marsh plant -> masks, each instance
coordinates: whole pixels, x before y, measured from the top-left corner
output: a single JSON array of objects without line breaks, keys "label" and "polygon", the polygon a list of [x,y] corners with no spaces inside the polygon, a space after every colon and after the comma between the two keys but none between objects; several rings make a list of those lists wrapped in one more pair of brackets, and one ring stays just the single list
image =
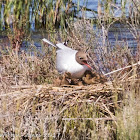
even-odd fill
[{"label": "marsh plant", "polygon": [[[43,27],[48,30],[51,30],[60,27],[63,29],[67,27],[67,23],[75,19],[73,18],[88,18],[88,17],[85,12],[90,12],[90,14],[94,16],[89,20],[95,19],[95,23],[100,23],[105,20],[106,24],[110,23],[116,19],[124,19],[128,18],[133,17],[133,22],[139,24],[139,19],[140,19],[139,15],[140,11],[140,5],[138,0],[124,0],[120,2],[121,1],[115,0],[99,0],[97,8],[95,10],[87,8],[88,2],[86,0],[83,2],[81,4],[79,0],[75,1],[69,0],[35,0],[37,1],[31,0],[22,0],[24,1],[16,0],[5,0],[0,2],[1,19],[0,24],[1,29],[4,29],[10,27],[14,21],[19,21],[18,25],[22,25],[24,20],[26,21],[25,26],[26,24],[25,29],[38,29],[42,27]],[[81,13],[83,14],[78,14]]]},{"label": "marsh plant", "polygon": [[[139,101],[140,99],[140,94],[139,67],[134,67],[108,76],[108,82],[105,84],[99,84],[80,87],[55,87],[51,84],[53,80],[55,80],[58,75],[55,70],[55,55],[53,54],[55,50],[51,50],[42,44],[44,48],[45,55],[41,55],[33,46],[29,46],[33,49],[30,54],[30,49],[26,52],[22,52],[17,55],[16,56],[14,51],[7,48],[7,51],[1,50],[1,62],[0,60],[1,76],[0,90],[1,94],[0,97],[1,119],[0,123],[1,129],[0,128],[1,139],[5,138],[24,139],[69,139],[134,139],[138,140],[140,136],[140,111]],[[83,50],[87,50],[91,59],[94,60],[93,64],[96,72],[110,71],[136,62],[138,60],[131,53],[127,46],[120,46],[117,41],[115,47],[109,46],[106,53],[104,50],[104,46],[99,46],[98,42],[96,39],[96,32],[92,28],[92,24],[83,19],[68,26],[73,27],[69,35],[69,46],[76,46],[75,49],[80,48],[82,43]],[[65,39],[63,32],[59,32],[59,36]],[[56,39],[57,40],[58,35],[55,35]],[[86,34],[88,31],[88,39]],[[34,55],[30,55],[33,53],[34,51]]]},{"label": "marsh plant", "polygon": [[[59,75],[55,70],[55,49],[49,47],[41,42],[42,51],[38,50],[34,45],[33,41],[28,47],[26,51],[19,49],[17,53],[13,48],[12,43],[10,47],[6,46],[0,48],[0,139],[73,139],[111,139],[129,139],[140,140],[140,134],[140,66],[138,65],[120,71],[107,76],[108,81],[104,84],[99,83],[94,85],[78,86],[67,86],[55,87],[52,83]],[[118,7],[114,5],[116,1],[100,1],[101,11],[99,6],[98,12],[101,14],[97,17],[98,29],[93,27],[93,20],[88,20],[84,17],[75,21],[63,19],[63,13],[65,16],[66,9],[70,10],[71,5],[69,5],[72,1],[19,1],[17,0],[13,1],[9,0],[0,2],[4,5],[5,17],[10,17],[9,11],[17,22],[17,27],[13,26],[13,30],[16,36],[9,35],[9,38],[15,42],[19,38],[20,43],[24,38],[27,32],[23,35],[20,29],[28,27],[31,27],[32,20],[34,20],[35,26],[39,28],[42,26],[47,27],[56,33],[47,35],[49,40],[55,43],[59,40],[63,41],[68,39],[69,41],[68,46],[75,49],[81,49],[87,52],[91,60],[91,64],[94,68],[94,71],[103,74],[138,62],[140,57],[139,40],[140,35],[139,28],[139,16],[136,16],[139,11],[139,1],[131,1],[130,5],[134,7],[131,12],[131,16],[125,18],[124,14],[120,17],[113,17],[111,7],[122,8],[123,14],[125,11],[125,1],[122,1],[122,7]],[[116,39],[115,44],[111,45],[108,39],[108,33],[115,23],[123,24],[125,23],[137,42],[137,49],[134,55],[129,47],[127,41],[123,40],[121,42]],[[67,23],[67,28],[62,29],[62,27],[57,29],[55,27],[58,21],[64,25],[64,22]],[[87,9],[80,6],[76,8],[83,11]],[[21,22],[23,18],[27,19],[23,26]],[[3,25],[9,26],[5,20]],[[28,33],[28,38],[30,41],[30,36]]]}]

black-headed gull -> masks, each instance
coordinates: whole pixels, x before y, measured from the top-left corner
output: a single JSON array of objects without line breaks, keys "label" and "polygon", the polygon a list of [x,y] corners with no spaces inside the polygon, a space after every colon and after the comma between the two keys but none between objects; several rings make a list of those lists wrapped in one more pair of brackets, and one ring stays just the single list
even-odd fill
[{"label": "black-headed gull", "polygon": [[81,51],[74,50],[66,46],[62,43],[59,43],[55,45],[51,42],[48,40],[44,38],[45,39],[41,39],[45,42],[51,45],[52,46],[57,48],[56,53],[57,53],[56,58],[56,67],[59,73],[68,73],[66,72],[70,73],[72,78],[81,78],[85,72],[86,70],[90,70],[92,69],[90,65],[87,63],[88,59],[86,53],[85,53]]}]

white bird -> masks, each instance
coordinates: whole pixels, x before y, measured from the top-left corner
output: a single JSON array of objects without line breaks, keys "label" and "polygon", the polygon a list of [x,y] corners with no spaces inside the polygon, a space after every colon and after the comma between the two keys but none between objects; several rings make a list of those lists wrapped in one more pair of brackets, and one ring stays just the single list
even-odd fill
[{"label": "white bird", "polygon": [[70,73],[72,78],[81,78],[84,74],[86,70],[90,70],[92,69],[90,65],[87,63],[88,59],[86,53],[85,53],[81,51],[74,50],[66,46],[62,43],[59,43],[55,45],[51,42],[48,40],[44,38],[45,39],[41,39],[45,42],[51,45],[57,49],[56,52],[57,53],[56,58],[56,69],[57,69],[59,73],[63,74],[68,72],[69,73]]}]

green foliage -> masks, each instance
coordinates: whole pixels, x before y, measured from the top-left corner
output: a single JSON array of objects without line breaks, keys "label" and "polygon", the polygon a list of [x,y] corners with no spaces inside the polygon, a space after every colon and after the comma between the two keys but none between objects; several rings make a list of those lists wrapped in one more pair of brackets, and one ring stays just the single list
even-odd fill
[{"label": "green foliage", "polygon": [[[31,0],[27,0],[7,0],[6,2],[2,2],[1,1],[0,6],[5,5],[4,8],[4,17],[5,27],[8,27],[10,23],[11,22],[18,21],[19,25],[23,24],[22,20],[26,19],[26,26],[29,28],[27,29],[31,28],[31,24],[33,23],[35,24],[35,28],[37,29],[41,27],[43,27],[47,29],[52,29],[50,28],[58,27],[61,25],[62,29],[65,26],[66,22],[66,20],[64,19],[70,18],[71,14],[72,11],[70,10],[71,6],[71,0],[49,0],[36,0],[38,1]],[[2,20],[1,22],[3,22]]]},{"label": "green foliage", "polygon": [[[80,12],[82,13],[81,18],[85,18],[86,16],[85,12],[86,13],[87,11],[92,12],[94,16],[95,15],[97,16],[95,20],[94,18],[94,23],[102,24],[106,25],[110,24],[119,19],[120,18],[117,18],[115,14],[118,10],[122,11],[119,17],[125,20],[127,19],[126,15],[129,15],[129,18],[135,18],[135,21],[139,22],[139,2],[132,1],[131,5],[127,5],[130,3],[126,0],[122,1],[120,5],[120,7],[114,4],[117,2],[114,0],[104,0],[98,1],[98,4],[97,11],[95,11],[91,9],[85,8],[89,1],[85,0],[84,2],[84,6],[81,6],[79,0],[77,0],[77,3],[73,3],[72,0],[8,0],[0,3],[1,17],[4,15],[4,20],[2,17],[0,23],[0,27],[2,28],[3,27],[8,28],[10,24],[14,23],[15,21],[19,24],[16,25],[22,26],[23,23],[27,30],[32,28],[33,23],[36,29],[44,28],[48,30],[53,31],[57,28],[61,28],[61,30],[64,30],[72,19],[73,21],[75,17],[79,19],[78,14]],[[127,11],[126,5],[127,6],[129,6],[129,11]],[[2,6],[4,10],[4,14],[3,12],[2,8]],[[93,18],[89,20],[93,21]],[[27,21],[25,22],[22,21]]]}]

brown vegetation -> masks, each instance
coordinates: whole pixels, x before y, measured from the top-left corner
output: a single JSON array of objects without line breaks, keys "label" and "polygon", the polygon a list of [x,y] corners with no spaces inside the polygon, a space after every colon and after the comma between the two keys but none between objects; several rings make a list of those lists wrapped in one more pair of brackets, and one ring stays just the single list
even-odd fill
[{"label": "brown vegetation", "polygon": [[[28,52],[22,52],[17,55],[13,51],[8,49],[4,51],[1,49],[0,72],[0,137],[7,139],[37,139],[35,138],[44,139],[100,139],[125,139],[129,136],[129,139],[139,139],[140,121],[140,103],[139,105],[140,97],[140,83],[139,66],[135,66],[130,69],[124,70],[107,76],[107,80],[101,75],[101,68],[111,71],[118,68],[134,63],[137,59],[132,55],[127,47],[122,47],[117,44],[114,48],[111,48],[106,51],[102,46],[97,46],[95,34],[90,23],[86,21],[82,22],[80,21],[76,24],[72,25],[73,29],[67,38],[70,40],[68,45],[76,49],[81,48],[89,53],[89,57],[93,60],[92,64],[95,69],[95,73],[88,74],[83,77],[84,82],[88,79],[91,83],[86,83],[91,85],[83,85],[79,86],[73,85],[55,87],[52,83],[58,76],[55,70],[55,54],[45,47],[46,55],[37,56],[38,50],[34,51],[34,55],[32,55]],[[85,32],[88,32],[88,38],[85,37]],[[64,35],[60,33],[61,38],[65,39]],[[99,61],[96,60],[98,55]],[[82,26],[78,23],[80,22]]]}]

